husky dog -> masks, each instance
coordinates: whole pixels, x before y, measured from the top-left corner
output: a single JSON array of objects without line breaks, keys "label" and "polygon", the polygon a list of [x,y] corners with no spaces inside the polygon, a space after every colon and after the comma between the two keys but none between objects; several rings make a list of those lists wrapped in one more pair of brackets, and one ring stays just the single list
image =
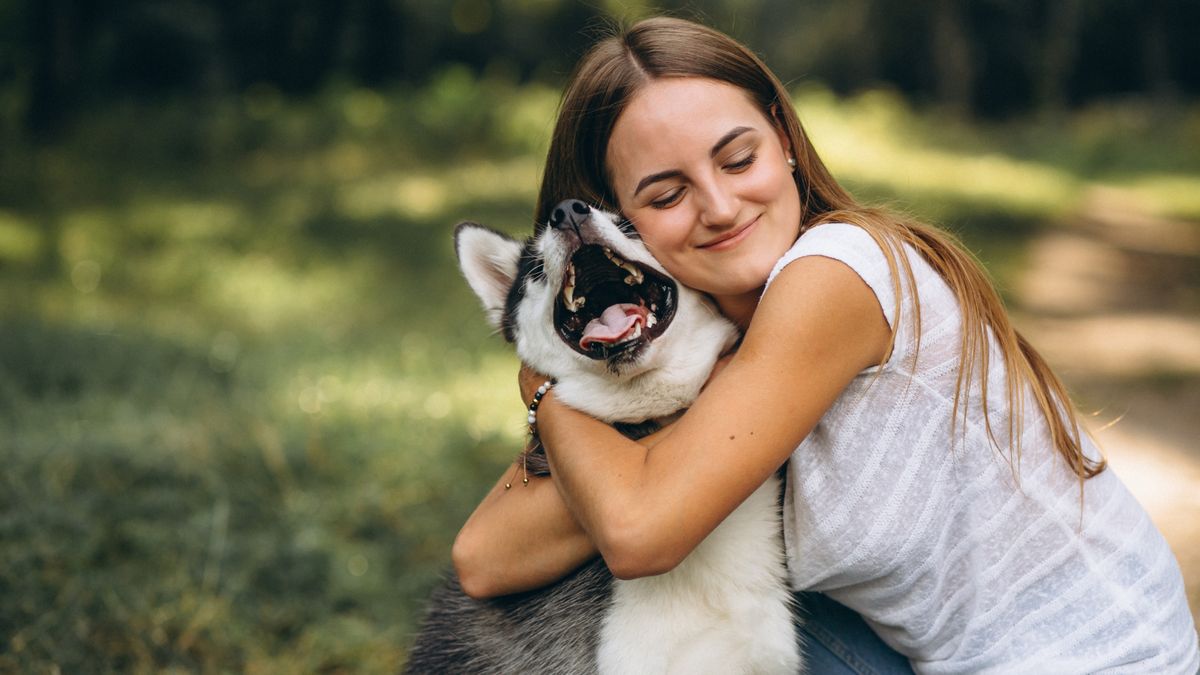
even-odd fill
[{"label": "husky dog", "polygon": [[[779,510],[780,479],[773,476],[711,533],[681,564],[666,574],[632,580],[615,580],[600,558],[545,589],[484,601],[467,598],[454,578],[433,594],[425,624],[408,659],[407,672],[416,673],[798,673],[801,663],[789,589],[785,581]],[[684,409],[695,399],[719,356],[737,340],[737,333],[704,296],[676,283],[647,251],[629,224],[572,199],[556,207],[549,224],[523,243],[473,223],[462,223],[455,232],[456,248],[463,274],[482,302],[489,320],[515,348],[524,363],[559,380],[553,392],[563,403],[617,426],[662,418]]]}]

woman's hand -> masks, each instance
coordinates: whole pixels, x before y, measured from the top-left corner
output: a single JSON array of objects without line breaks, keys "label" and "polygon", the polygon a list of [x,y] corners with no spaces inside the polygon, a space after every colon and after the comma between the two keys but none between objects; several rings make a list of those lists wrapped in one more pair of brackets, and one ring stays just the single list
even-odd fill
[{"label": "woman's hand", "polygon": [[518,374],[518,382],[522,400],[527,409],[530,405],[537,390],[540,386],[551,378],[537,371],[522,363],[521,367]]}]

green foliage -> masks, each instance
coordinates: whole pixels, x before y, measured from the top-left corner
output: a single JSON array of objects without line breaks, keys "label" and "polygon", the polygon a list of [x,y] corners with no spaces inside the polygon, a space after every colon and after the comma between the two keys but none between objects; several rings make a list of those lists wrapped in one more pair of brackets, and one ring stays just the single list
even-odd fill
[{"label": "green foliage", "polygon": [[[455,265],[449,234],[456,220],[471,218],[515,233],[526,231],[557,96],[550,88],[507,84],[451,67],[422,88],[369,89],[337,84],[312,97],[292,98],[264,85],[237,97],[118,105],[93,110],[58,142],[39,149],[10,134],[0,165],[0,461],[0,671],[143,672],[175,669],[204,672],[394,672],[401,664],[424,597],[447,562],[452,535],[522,442],[514,356],[487,328]],[[1004,283],[1017,270],[1029,235],[1070,208],[1096,180],[1144,191],[1166,210],[1197,216],[1196,111],[1180,110],[1178,126],[1142,126],[1102,109],[1065,120],[990,127],[949,125],[880,91],[845,100],[808,89],[797,96],[802,115],[834,171],[867,198],[892,201],[958,229]]]}]

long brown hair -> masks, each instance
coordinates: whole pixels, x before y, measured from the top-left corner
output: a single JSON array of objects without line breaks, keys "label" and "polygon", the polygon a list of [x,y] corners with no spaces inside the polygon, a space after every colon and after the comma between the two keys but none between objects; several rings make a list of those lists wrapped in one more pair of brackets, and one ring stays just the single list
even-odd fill
[{"label": "long brown hair", "polygon": [[[643,85],[657,78],[695,76],[728,83],[745,91],[769,119],[784,131],[797,162],[795,176],[802,204],[800,232],[825,222],[846,222],[863,227],[881,246],[893,275],[896,317],[901,316],[901,273],[914,296],[912,321],[920,348],[920,312],[913,273],[907,256],[895,254],[901,244],[911,245],[946,282],[955,294],[962,313],[961,356],[952,416],[957,421],[963,391],[977,376],[982,385],[982,401],[987,402],[988,332],[992,332],[1007,365],[1007,397],[1010,412],[1007,436],[1011,443],[1009,462],[1019,463],[1023,393],[1028,385],[1048,424],[1056,448],[1080,480],[1099,474],[1107,464],[1084,456],[1077,417],[1064,386],[1033,347],[1013,327],[1002,302],[982,266],[951,235],[929,225],[884,210],[860,205],[831,175],[808,140],[785,87],[752,51],[716,30],[681,19],[661,17],[641,21],[626,30],[597,42],[580,61],[562,98],[539,193],[535,222],[542,228],[554,206],[565,197],[581,198],[609,211],[620,211],[605,166],[608,139],[621,112]],[[993,445],[1000,448],[985,405],[984,423]],[[891,342],[895,342],[899,321],[892,326]]]}]

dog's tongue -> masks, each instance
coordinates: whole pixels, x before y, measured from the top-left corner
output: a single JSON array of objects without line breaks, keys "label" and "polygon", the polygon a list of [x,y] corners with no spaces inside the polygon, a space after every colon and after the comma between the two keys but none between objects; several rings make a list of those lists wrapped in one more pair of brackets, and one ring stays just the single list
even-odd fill
[{"label": "dog's tongue", "polygon": [[580,348],[587,350],[593,342],[612,344],[621,342],[632,332],[639,321],[644,325],[647,311],[644,307],[638,304],[626,303],[618,303],[610,306],[597,318],[590,321],[585,328],[580,341]]}]

